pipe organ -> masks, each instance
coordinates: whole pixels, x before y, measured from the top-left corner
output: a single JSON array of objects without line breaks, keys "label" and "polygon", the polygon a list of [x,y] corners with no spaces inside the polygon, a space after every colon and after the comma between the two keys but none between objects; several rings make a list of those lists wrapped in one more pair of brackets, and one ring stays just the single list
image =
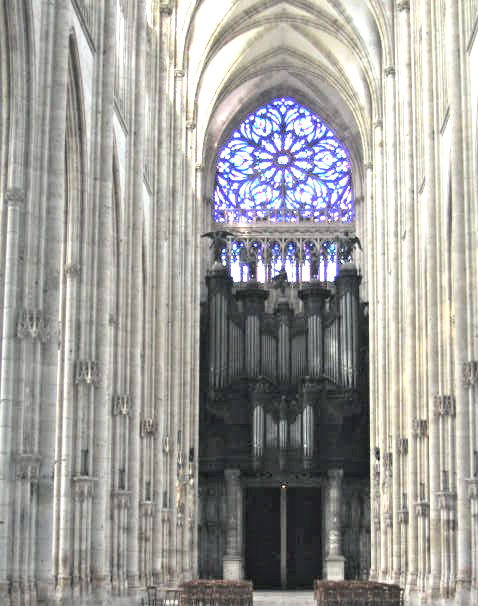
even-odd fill
[{"label": "pipe organ", "polygon": [[[216,261],[206,277],[208,300],[203,310],[203,363],[200,416],[200,492],[211,499],[211,491],[217,495],[217,516],[213,533],[206,519],[200,526],[201,553],[205,554],[201,576],[237,578],[243,574],[243,553],[221,555],[217,531],[230,532],[228,517],[236,514],[227,511],[227,504],[219,505],[229,488],[218,489],[227,470],[239,470],[243,488],[250,482],[311,482],[320,485],[330,469],[339,466],[344,472],[345,491],[349,476],[356,483],[363,480],[364,494],[367,490],[368,464],[367,310],[359,299],[360,278],[353,263],[343,264],[334,282],[309,281],[297,284],[268,282],[263,285],[254,278],[244,283],[234,283],[227,268]],[[363,563],[349,564],[348,570],[365,570]],[[228,563],[221,566],[222,555]]]}]

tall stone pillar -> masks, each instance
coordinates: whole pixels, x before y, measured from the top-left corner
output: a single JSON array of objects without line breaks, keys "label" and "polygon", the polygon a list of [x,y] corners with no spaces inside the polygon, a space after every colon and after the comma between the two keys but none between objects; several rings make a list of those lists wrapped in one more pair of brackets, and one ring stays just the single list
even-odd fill
[{"label": "tall stone pillar", "polygon": [[325,576],[327,580],[344,580],[345,557],[342,554],[342,523],[341,516],[342,494],[342,487],[343,469],[331,469],[328,473],[328,488],[327,517],[326,535],[327,555],[325,562],[326,563]]},{"label": "tall stone pillar", "polygon": [[225,469],[226,516],[225,543],[225,551],[223,559],[223,578],[229,580],[242,580],[244,575],[243,550],[242,546],[243,526],[243,499],[242,488],[240,478],[240,470],[236,469]]},{"label": "tall stone pillar", "polygon": [[448,87],[451,129],[450,167],[451,221],[452,228],[451,249],[451,269],[453,321],[454,329],[453,341],[454,385],[456,404],[455,436],[456,442],[455,458],[456,462],[456,510],[459,523],[457,530],[457,568],[456,587],[457,599],[465,601],[469,593],[471,582],[471,525],[470,506],[467,482],[470,476],[470,406],[469,395],[461,373],[468,358],[467,345],[470,339],[468,321],[468,290],[463,284],[463,276],[469,269],[466,251],[467,233],[467,216],[466,211],[467,191],[465,185],[467,181],[466,161],[464,144],[466,123],[463,110],[464,52],[460,35],[461,21],[461,3],[453,0],[445,0],[446,20],[446,40]]}]

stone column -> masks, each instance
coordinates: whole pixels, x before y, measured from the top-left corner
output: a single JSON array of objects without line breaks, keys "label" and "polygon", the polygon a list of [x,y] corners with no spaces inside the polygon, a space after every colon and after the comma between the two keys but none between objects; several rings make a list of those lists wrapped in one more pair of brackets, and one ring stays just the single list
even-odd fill
[{"label": "stone column", "polygon": [[467,305],[468,292],[463,283],[463,276],[467,271],[466,240],[466,218],[465,208],[466,194],[465,185],[466,179],[464,150],[463,73],[463,51],[460,38],[460,3],[455,0],[446,0],[446,43],[448,86],[450,107],[451,145],[451,205],[452,219],[451,268],[453,320],[454,328],[453,342],[454,384],[456,403],[456,475],[457,517],[459,524],[457,531],[457,577],[456,581],[457,597],[461,593],[465,597],[470,589],[471,557],[470,507],[467,482],[470,475],[470,448],[469,399],[462,376],[462,371],[464,364],[468,358],[467,347],[469,340]]},{"label": "stone column", "polygon": [[469,480],[468,489],[471,508],[471,532],[472,554],[472,586],[474,591],[478,593],[478,477]]},{"label": "stone column", "polygon": [[241,580],[243,577],[243,559],[242,538],[243,516],[243,499],[241,482],[239,469],[225,469],[226,515],[225,544],[225,553],[223,559],[223,578],[229,580]]},{"label": "stone column", "polygon": [[325,561],[326,565],[325,576],[327,580],[344,580],[345,559],[342,553],[342,523],[341,516],[342,494],[342,487],[343,469],[332,469],[328,471],[328,496],[327,511],[328,517],[326,530],[327,536],[327,556]]},{"label": "stone column", "polygon": [[95,218],[99,226],[96,242],[98,255],[97,268],[99,277],[96,298],[97,313],[96,318],[96,334],[97,352],[102,378],[95,393],[94,422],[94,473],[97,479],[91,513],[91,564],[94,590],[96,599],[101,603],[111,588],[110,548],[111,526],[111,519],[107,512],[113,507],[110,492],[111,478],[111,419],[108,414],[113,380],[111,369],[111,351],[113,344],[112,325],[110,319],[115,307],[114,289],[112,283],[113,233],[113,219],[111,206],[113,177],[111,167],[113,148],[113,104],[116,20],[116,3],[112,0],[104,2],[104,34],[102,58],[103,63],[97,72],[102,74],[101,98],[98,102],[102,110],[101,133],[101,147],[99,151],[100,177],[97,193],[97,214]]},{"label": "stone column", "polygon": [[144,135],[145,121],[143,96],[144,92],[145,28],[144,23],[145,5],[144,0],[139,0],[137,6],[136,41],[134,107],[131,144],[133,180],[131,192],[132,200],[129,220],[131,221],[131,243],[129,252],[131,259],[128,269],[131,273],[131,290],[129,324],[130,331],[129,360],[130,393],[134,404],[131,412],[130,427],[131,431],[128,448],[128,489],[132,492],[128,518],[127,553],[127,579],[129,595],[134,599],[139,589],[139,551],[140,513],[139,509],[140,497],[141,458],[140,429],[141,404],[143,400],[143,372],[141,359],[143,344],[143,319],[141,311],[143,307],[143,266],[142,262],[143,222],[143,192],[144,184],[143,177],[145,142]]},{"label": "stone column", "polygon": [[429,438],[430,519],[430,574],[427,592],[433,599],[437,596],[440,574],[440,514],[436,494],[439,489],[439,434],[438,419],[432,410],[434,392],[438,391],[439,371],[438,320],[438,290],[439,280],[437,274],[437,225],[436,146],[436,130],[434,112],[434,98],[433,31],[432,10],[433,0],[426,0],[422,3],[422,43],[423,85],[424,171],[426,177],[423,197],[426,207],[425,236],[427,264],[429,273],[426,281],[427,321],[427,348],[428,402],[429,406],[428,417],[430,425]]}]

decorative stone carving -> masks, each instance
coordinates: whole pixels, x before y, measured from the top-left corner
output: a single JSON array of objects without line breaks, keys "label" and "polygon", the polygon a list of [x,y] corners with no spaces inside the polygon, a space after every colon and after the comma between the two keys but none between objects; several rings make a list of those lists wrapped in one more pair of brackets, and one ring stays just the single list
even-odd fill
[{"label": "decorative stone carving", "polygon": [[478,523],[478,479],[473,478],[468,480],[468,495],[470,500],[471,508],[471,512],[472,518],[476,519],[476,523]]},{"label": "decorative stone carving", "polygon": [[413,432],[415,436],[419,438],[423,438],[427,436],[428,434],[428,420],[424,419],[415,418],[413,421]]},{"label": "decorative stone carving", "polygon": [[384,524],[386,528],[392,528],[393,526],[393,513],[389,512],[385,512],[384,515]]},{"label": "decorative stone carving", "polygon": [[21,188],[15,187],[11,187],[5,191],[4,196],[4,201],[6,205],[13,206],[17,206],[23,203],[25,199],[25,192]]},{"label": "decorative stone carving", "polygon": [[474,386],[478,381],[478,361],[469,361],[464,363],[463,368],[463,374],[464,384],[468,386]]},{"label": "decorative stone carving", "polygon": [[74,500],[79,503],[82,503],[93,498],[94,492],[94,485],[95,479],[90,477],[78,476],[73,477],[73,487],[74,485],[73,496]]},{"label": "decorative stone carving", "polygon": [[131,497],[131,492],[123,490],[112,491],[113,502],[116,509],[129,509],[130,505]]},{"label": "decorative stone carving", "polygon": [[455,416],[455,400],[454,396],[450,395],[438,395],[434,397],[434,404],[435,414],[439,416]]},{"label": "decorative stone carving", "polygon": [[400,11],[409,11],[410,9],[410,4],[409,0],[400,0],[397,4],[397,10]]},{"label": "decorative stone carving", "polygon": [[17,337],[21,339],[29,337],[33,340],[37,339],[41,342],[44,343],[48,341],[50,337],[50,326],[49,319],[47,318],[42,310],[22,309],[19,314],[17,322]]},{"label": "decorative stone carving", "polygon": [[409,521],[409,513],[408,509],[400,509],[398,512],[398,519],[399,523],[403,525],[407,525]]},{"label": "decorative stone carving", "polygon": [[64,272],[67,277],[76,278],[80,276],[81,272],[80,265],[76,263],[69,263],[64,266]]},{"label": "decorative stone carving", "polygon": [[100,382],[100,378],[98,365],[96,361],[88,360],[78,360],[76,363],[75,384],[79,384],[84,383],[88,385],[98,386]]},{"label": "decorative stone carving", "polygon": [[35,485],[38,481],[39,475],[40,459],[39,455],[21,453],[16,455],[15,460],[15,473],[16,479],[30,482]]},{"label": "decorative stone carving", "polygon": [[456,494],[448,491],[445,491],[437,493],[439,509],[443,511],[453,512],[455,511],[456,503]]},{"label": "decorative stone carving", "polygon": [[400,438],[399,441],[398,446],[398,450],[400,455],[404,456],[408,455],[408,438]]},{"label": "decorative stone carving", "polygon": [[120,415],[124,416],[128,416],[131,411],[131,404],[129,395],[123,394],[125,395],[117,395],[113,397],[113,414],[116,416]]},{"label": "decorative stone carving", "polygon": [[141,432],[141,436],[144,437],[148,436],[150,437],[154,435],[155,431],[155,423],[153,418],[144,418],[141,422],[141,426],[140,428]]},{"label": "decorative stone carving", "polygon": [[429,503],[426,501],[420,501],[415,504],[416,515],[419,517],[427,517],[429,514]]}]

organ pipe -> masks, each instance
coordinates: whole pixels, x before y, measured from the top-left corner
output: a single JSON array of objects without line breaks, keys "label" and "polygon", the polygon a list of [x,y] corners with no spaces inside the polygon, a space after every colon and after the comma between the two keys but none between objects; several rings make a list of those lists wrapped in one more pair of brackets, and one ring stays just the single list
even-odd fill
[{"label": "organ pipe", "polygon": [[312,282],[299,291],[299,297],[304,301],[304,313],[306,318],[307,360],[307,372],[308,376],[315,378],[321,377],[324,371],[323,362],[323,336],[322,331],[323,315],[325,300],[330,296],[330,291],[318,283]]},{"label": "organ pipe", "polygon": [[208,285],[209,311],[209,384],[211,389],[218,389],[224,385],[228,374],[228,339],[229,335],[228,324],[229,303],[232,285],[232,279],[228,274],[226,269],[221,267],[217,269],[214,268],[208,272],[206,279]]},{"label": "organ pipe", "polygon": [[337,280],[337,288],[339,312],[340,338],[341,378],[344,387],[348,389],[355,389],[357,385],[358,359],[358,298],[359,278],[354,264],[347,264],[342,267]]}]

